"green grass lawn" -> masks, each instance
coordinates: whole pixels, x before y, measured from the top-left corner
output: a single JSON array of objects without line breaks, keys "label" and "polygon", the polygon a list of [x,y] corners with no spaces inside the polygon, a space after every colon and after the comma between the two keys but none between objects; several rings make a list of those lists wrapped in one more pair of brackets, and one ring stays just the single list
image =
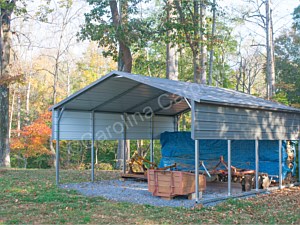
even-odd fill
[{"label": "green grass lawn", "polygon": [[[198,206],[192,209],[160,207],[156,207],[147,205],[136,205],[129,203],[120,203],[106,200],[100,197],[84,197],[74,191],[70,191],[57,188],[55,184],[55,170],[1,170],[0,172],[0,224],[27,224],[34,223],[55,224],[59,223],[76,224],[168,224],[195,224],[199,223],[210,224],[256,224],[260,223],[267,224],[300,224],[300,189],[299,187],[277,191],[269,195],[261,195],[256,198],[252,198],[245,200],[229,200],[215,207],[209,207],[205,208]],[[61,172],[62,183],[88,181],[90,175],[89,171],[78,171],[70,170]],[[96,180],[116,178],[119,174],[115,172],[96,171]]]}]

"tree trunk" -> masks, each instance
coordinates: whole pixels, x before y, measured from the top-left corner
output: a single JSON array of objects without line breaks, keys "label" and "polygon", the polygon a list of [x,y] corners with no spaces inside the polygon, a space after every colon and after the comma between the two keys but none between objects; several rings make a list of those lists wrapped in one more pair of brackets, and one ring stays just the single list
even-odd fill
[{"label": "tree trunk", "polygon": [[10,157],[9,138],[9,90],[7,85],[0,85],[0,167],[10,167]]},{"label": "tree trunk", "polygon": [[248,91],[247,89],[248,92],[246,93],[251,94],[251,85],[252,87],[251,80],[251,70],[249,70],[248,75]]},{"label": "tree trunk", "polygon": [[193,44],[190,44],[193,54],[193,62],[194,82],[197,83],[201,83],[201,78],[202,80],[201,73],[201,60],[199,55],[201,52],[201,39],[198,38],[201,36],[202,31],[200,31],[201,27],[201,21],[200,23],[201,15],[200,11],[201,6],[200,6],[198,1],[196,0],[194,2],[194,16],[193,20],[195,21],[194,24],[194,37],[195,39]]},{"label": "tree trunk", "polygon": [[245,89],[246,75],[246,69],[244,64],[242,75],[242,92],[245,93]]},{"label": "tree trunk", "polygon": [[210,45],[210,52],[209,69],[209,83],[210,87],[212,85],[213,77],[213,69],[214,51],[214,40],[216,25],[216,0],[213,0],[212,7],[213,14],[212,21],[212,28]]},{"label": "tree trunk", "polygon": [[119,140],[118,143],[117,160],[116,166],[118,169],[122,169],[123,167],[123,158],[125,161],[129,160],[130,156],[130,140],[126,140],[126,144],[125,155],[124,157],[124,142],[123,140]]},{"label": "tree trunk", "polygon": [[[21,102],[20,85],[18,85],[17,100],[17,137],[20,138],[21,124]],[[20,167],[21,163],[20,160],[21,156],[21,152],[19,152],[18,155],[19,155],[18,160],[18,166],[20,169],[21,165]]]},{"label": "tree trunk", "polygon": [[123,165],[122,163],[123,161],[123,154],[124,144],[123,140],[118,140],[117,156],[116,163],[116,168],[118,169],[122,169]]},{"label": "tree trunk", "polygon": [[239,87],[242,76],[243,70],[242,72],[243,68],[243,59],[241,55],[240,56],[239,69],[238,74],[236,78],[237,78],[236,83],[236,91],[239,91]]},{"label": "tree trunk", "polygon": [[178,61],[177,46],[172,46],[172,43],[167,43],[167,61],[166,78],[169,79],[174,80],[178,80]]},{"label": "tree trunk", "polygon": [[266,0],[266,41],[267,61],[267,98],[270,99],[275,93],[275,75],[274,60],[273,56],[274,56],[273,50],[274,52],[272,37],[272,30],[271,19],[270,4],[270,0]]},{"label": "tree trunk", "polygon": [[27,164],[28,164],[27,160],[28,159],[24,157],[24,168],[27,169]]},{"label": "tree trunk", "polygon": [[194,82],[197,83],[201,83],[201,67],[199,63],[200,61],[199,54],[195,53],[193,53],[193,66],[194,78]]},{"label": "tree trunk", "polygon": [[[174,80],[178,80],[178,58],[177,49],[178,49],[177,45],[171,42],[168,42],[166,46],[166,78],[169,79]],[[174,4],[173,1],[174,0],[169,0],[166,2],[167,16],[167,21],[172,21],[170,20],[174,19],[174,10],[172,5]],[[167,31],[167,36],[169,37],[172,33],[172,31]]]},{"label": "tree trunk", "polygon": [[10,0],[12,1],[7,1],[1,2],[0,11],[1,9],[0,22],[0,71],[0,131],[0,167],[10,167],[10,158],[9,135],[9,92],[8,83],[4,81],[10,77],[10,64],[11,50],[12,36],[10,22],[11,24],[11,17],[13,10],[15,6],[15,0]]},{"label": "tree trunk", "polygon": [[29,125],[30,120],[29,116],[30,118],[30,100],[31,84],[31,75],[29,75],[28,84],[26,90],[26,103],[25,118],[24,123],[26,126]]},{"label": "tree trunk", "polygon": [[[122,26],[127,23],[127,18],[128,4],[127,0],[121,1],[119,1],[119,8],[118,10],[118,5],[116,0],[110,0],[109,2],[112,16],[113,24],[116,30],[117,35],[116,37],[119,43],[118,69],[120,71],[131,73],[132,67],[132,58],[131,51],[129,47],[123,38],[124,34],[123,33],[124,32]],[[120,169],[122,168],[123,156],[124,143],[123,140],[119,140],[118,142],[117,159],[116,167]],[[126,155],[128,155],[123,158],[126,160],[126,157],[129,158],[130,152],[130,141],[127,141],[126,151]]]},{"label": "tree trunk", "polygon": [[202,0],[201,2],[200,11],[200,62],[201,80],[201,84],[206,84],[207,76],[206,70],[207,60],[207,53],[206,38],[205,34],[206,26],[206,0]]},{"label": "tree trunk", "polygon": [[15,88],[13,92],[11,107],[10,112],[9,128],[9,140],[11,136],[12,125],[12,122],[14,113],[15,101],[15,92],[16,94]]},{"label": "tree trunk", "polygon": [[[132,69],[132,57],[130,48],[126,44],[122,37],[124,35],[118,33],[123,31],[122,27],[122,23],[126,23],[126,19],[128,7],[127,1],[120,1],[119,11],[118,9],[118,5],[116,0],[111,0],[110,3],[110,7],[114,26],[117,32],[117,39],[118,37],[119,47],[119,51],[118,70],[121,71],[128,72],[130,73]],[[125,19],[122,18],[124,17]]]},{"label": "tree trunk", "polygon": [[131,52],[128,46],[126,46],[121,40],[120,44],[119,53],[119,57],[118,70],[121,71],[131,73],[132,67],[132,57]]},{"label": "tree trunk", "polygon": [[272,96],[276,94],[276,90],[275,69],[275,53],[274,38],[273,21],[272,13],[272,9],[270,9],[270,38],[271,56],[271,80],[272,92]]},{"label": "tree trunk", "polygon": [[143,140],[137,140],[137,148],[138,154],[143,157],[144,157],[143,142]]},{"label": "tree trunk", "polygon": [[21,125],[21,99],[20,86],[18,86],[17,101],[17,136],[20,137]]},{"label": "tree trunk", "polygon": [[[205,76],[201,77],[201,74],[203,67],[201,69],[201,61],[199,55],[201,52],[200,43],[201,41],[199,37],[200,36],[200,32],[202,33],[202,31],[200,31],[200,10],[199,0],[193,0],[193,32],[186,26],[183,27],[185,33],[186,39],[191,49],[193,56],[193,62],[194,82],[197,83],[201,83],[201,79]],[[180,23],[185,24],[187,24],[187,19],[183,11],[182,5],[182,1],[177,0],[173,0],[174,3],[178,12]]]}]

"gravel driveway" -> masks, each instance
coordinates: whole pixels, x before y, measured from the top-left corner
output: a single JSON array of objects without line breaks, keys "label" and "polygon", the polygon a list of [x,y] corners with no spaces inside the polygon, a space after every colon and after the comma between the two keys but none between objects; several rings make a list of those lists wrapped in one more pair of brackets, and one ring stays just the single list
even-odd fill
[{"label": "gravel driveway", "polygon": [[[152,193],[148,192],[148,187],[146,182],[129,181],[111,180],[101,181],[93,183],[89,182],[86,183],[68,184],[61,185],[62,188],[76,190],[83,195],[88,196],[101,196],[109,200],[124,202],[129,202],[137,204],[146,204],[156,206],[183,207],[191,207],[195,205],[195,200],[189,200],[184,196],[178,196],[171,200],[166,200],[159,198],[161,197],[152,196]],[[224,193],[210,193],[206,191],[204,192],[202,200],[207,200],[212,199],[218,197],[224,197],[228,194]]]}]

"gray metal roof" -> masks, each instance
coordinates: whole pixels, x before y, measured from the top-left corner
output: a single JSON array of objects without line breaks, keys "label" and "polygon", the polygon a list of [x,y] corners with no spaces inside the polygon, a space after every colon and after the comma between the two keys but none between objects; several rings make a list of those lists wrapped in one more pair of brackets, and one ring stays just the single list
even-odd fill
[{"label": "gray metal roof", "polygon": [[113,71],[105,76],[84,88],[52,107],[51,110],[64,107],[70,110],[96,111],[103,112],[125,112],[127,113],[144,112],[147,106],[151,108],[155,114],[168,115],[175,115],[185,111],[189,110],[189,105],[186,101],[186,99],[198,102],[204,102],[219,105],[232,105],[236,107],[257,108],[262,108],[267,110],[284,111],[300,113],[300,109],[298,109],[260,98],[251,95],[228,89],[214,87],[193,83],[169,80],[168,79],[156,78],[116,71]]}]

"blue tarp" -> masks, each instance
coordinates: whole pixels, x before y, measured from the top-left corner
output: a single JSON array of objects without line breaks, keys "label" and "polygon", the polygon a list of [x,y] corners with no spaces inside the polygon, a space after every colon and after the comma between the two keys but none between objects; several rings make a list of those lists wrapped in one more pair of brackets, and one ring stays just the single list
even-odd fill
[{"label": "blue tarp", "polygon": [[[194,155],[195,151],[195,145],[194,140],[191,139],[191,132],[163,132],[160,137],[162,158],[158,167],[163,167],[171,165],[175,163],[177,164],[177,170],[186,171],[193,171],[195,163]],[[249,140],[233,140],[231,143],[232,151],[231,155],[232,165],[238,168],[255,170],[255,141]],[[264,141],[259,141],[259,171],[267,173],[270,175],[279,175],[278,141]],[[200,140],[200,148],[199,153],[200,157],[200,161],[204,161],[204,163],[208,169],[212,169],[219,162],[220,156],[224,157],[225,162],[227,162],[227,140]],[[291,169],[286,166],[285,163],[287,157],[286,150],[286,142],[283,142],[282,151],[283,178],[285,178],[288,172],[295,174],[296,166],[296,162],[294,161],[294,167]],[[291,142],[291,148],[295,153],[295,142]]]}]

